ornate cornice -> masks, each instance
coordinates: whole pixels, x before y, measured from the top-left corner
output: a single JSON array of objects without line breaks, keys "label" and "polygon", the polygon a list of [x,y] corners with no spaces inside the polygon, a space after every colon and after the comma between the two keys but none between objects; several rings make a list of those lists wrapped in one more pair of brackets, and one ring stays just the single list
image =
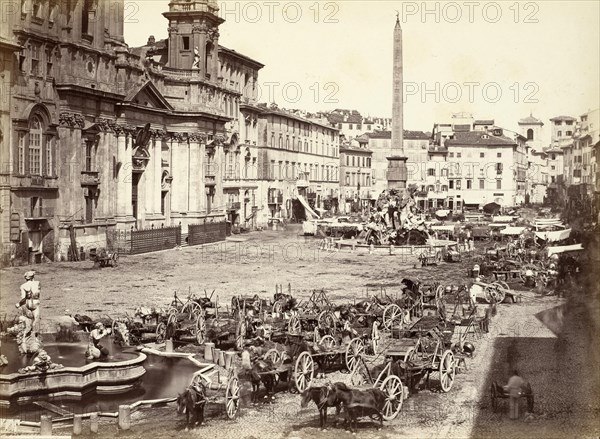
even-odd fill
[{"label": "ornate cornice", "polygon": [[85,121],[82,115],[80,114],[69,112],[62,112],[59,116],[59,125],[63,127],[76,128],[82,129],[85,125]]}]

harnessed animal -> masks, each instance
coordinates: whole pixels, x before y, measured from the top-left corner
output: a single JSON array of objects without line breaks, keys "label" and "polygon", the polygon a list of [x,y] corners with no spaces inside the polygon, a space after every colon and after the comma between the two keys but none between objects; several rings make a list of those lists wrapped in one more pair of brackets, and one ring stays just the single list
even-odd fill
[{"label": "harnessed animal", "polygon": [[320,386],[318,387],[310,387],[305,390],[301,395],[301,407],[304,408],[312,401],[314,402],[317,407],[319,411],[319,422],[320,428],[324,431],[326,430],[327,416],[327,411],[329,407],[336,407],[336,415],[340,414],[340,402],[333,406],[329,405],[327,400],[323,400],[321,396],[325,386]]},{"label": "harnessed animal", "polygon": [[177,402],[177,412],[180,414],[186,414],[186,426],[185,430],[187,431],[191,424],[192,429],[197,424],[201,425],[204,421],[204,411],[206,404],[206,387],[200,383],[197,385],[191,385],[182,393],[178,395]]},{"label": "harnessed animal", "polygon": [[384,393],[379,389],[375,388],[364,390],[359,390],[351,389],[344,383],[338,382],[323,387],[321,390],[321,401],[330,406],[334,406],[342,404],[345,410],[346,421],[350,421],[352,431],[356,433],[357,425],[357,418],[363,416],[374,416],[379,419],[380,427],[383,427],[383,421],[382,410],[384,406],[386,398]]}]

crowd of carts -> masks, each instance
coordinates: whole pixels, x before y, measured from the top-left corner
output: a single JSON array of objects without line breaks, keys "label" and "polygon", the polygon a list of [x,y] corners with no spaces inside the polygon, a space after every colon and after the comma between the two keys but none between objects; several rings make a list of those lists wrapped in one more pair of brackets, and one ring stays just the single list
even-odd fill
[{"label": "crowd of carts", "polygon": [[[194,375],[194,382],[213,392],[214,396],[210,401],[224,404],[228,418],[235,418],[239,409],[241,381],[258,376],[269,394],[284,384],[289,391],[301,393],[316,383],[326,381],[328,374],[338,371],[346,374],[350,384],[358,388],[377,387],[385,393],[386,400],[382,412],[385,421],[393,419],[399,414],[405,398],[426,386],[444,392],[451,391],[457,373],[465,371],[477,338],[487,331],[491,314],[479,308],[493,306],[504,297],[501,292],[510,289],[496,282],[488,287],[489,293],[484,299],[492,305],[469,306],[467,285],[446,285],[403,279],[401,291],[389,295],[385,289],[366,293],[362,298],[351,303],[334,304],[323,289],[312,291],[308,300],[300,300],[293,295],[289,284],[286,292],[279,284],[272,298],[254,296],[235,296],[230,303],[220,304],[214,292],[197,295],[188,293],[184,300],[176,294],[165,309],[139,308],[131,315],[112,320],[112,335],[116,342],[132,346],[155,342],[159,344],[171,339],[176,346],[213,344],[221,350],[235,352],[237,361],[245,355],[250,357],[251,374],[239,373],[240,367],[225,369],[208,367]],[[260,383],[254,383],[253,392],[258,391]]]}]

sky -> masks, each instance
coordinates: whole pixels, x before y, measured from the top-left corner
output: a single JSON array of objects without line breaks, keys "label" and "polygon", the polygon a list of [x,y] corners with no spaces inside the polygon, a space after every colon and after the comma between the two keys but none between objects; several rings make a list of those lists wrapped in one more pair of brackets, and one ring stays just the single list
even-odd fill
[{"label": "sky", "polygon": [[[404,129],[430,131],[434,123],[447,121],[453,113],[468,112],[478,119],[495,119],[496,124],[510,130],[518,130],[517,121],[531,113],[544,122],[544,139],[549,143],[550,133],[549,118],[559,115],[578,116],[600,105],[600,1],[550,1],[528,2],[504,1],[440,2],[362,1],[217,1],[220,16],[226,20],[220,27],[220,44],[265,64],[258,79],[261,102],[276,102],[280,107],[327,111],[337,108],[355,109],[364,115],[391,117],[393,31],[398,12],[403,32],[404,96]],[[160,14],[168,10],[168,0],[125,1],[125,39],[131,48],[145,44],[150,34],[158,40],[167,37],[167,20]]]}]

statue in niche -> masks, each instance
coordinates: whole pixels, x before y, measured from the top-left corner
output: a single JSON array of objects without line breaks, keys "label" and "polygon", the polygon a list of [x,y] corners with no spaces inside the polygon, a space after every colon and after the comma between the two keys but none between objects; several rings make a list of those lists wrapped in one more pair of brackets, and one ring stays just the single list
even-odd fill
[{"label": "statue in niche", "polygon": [[194,59],[192,67],[192,69],[200,69],[200,55],[198,49],[198,47],[195,47],[194,50]]}]

